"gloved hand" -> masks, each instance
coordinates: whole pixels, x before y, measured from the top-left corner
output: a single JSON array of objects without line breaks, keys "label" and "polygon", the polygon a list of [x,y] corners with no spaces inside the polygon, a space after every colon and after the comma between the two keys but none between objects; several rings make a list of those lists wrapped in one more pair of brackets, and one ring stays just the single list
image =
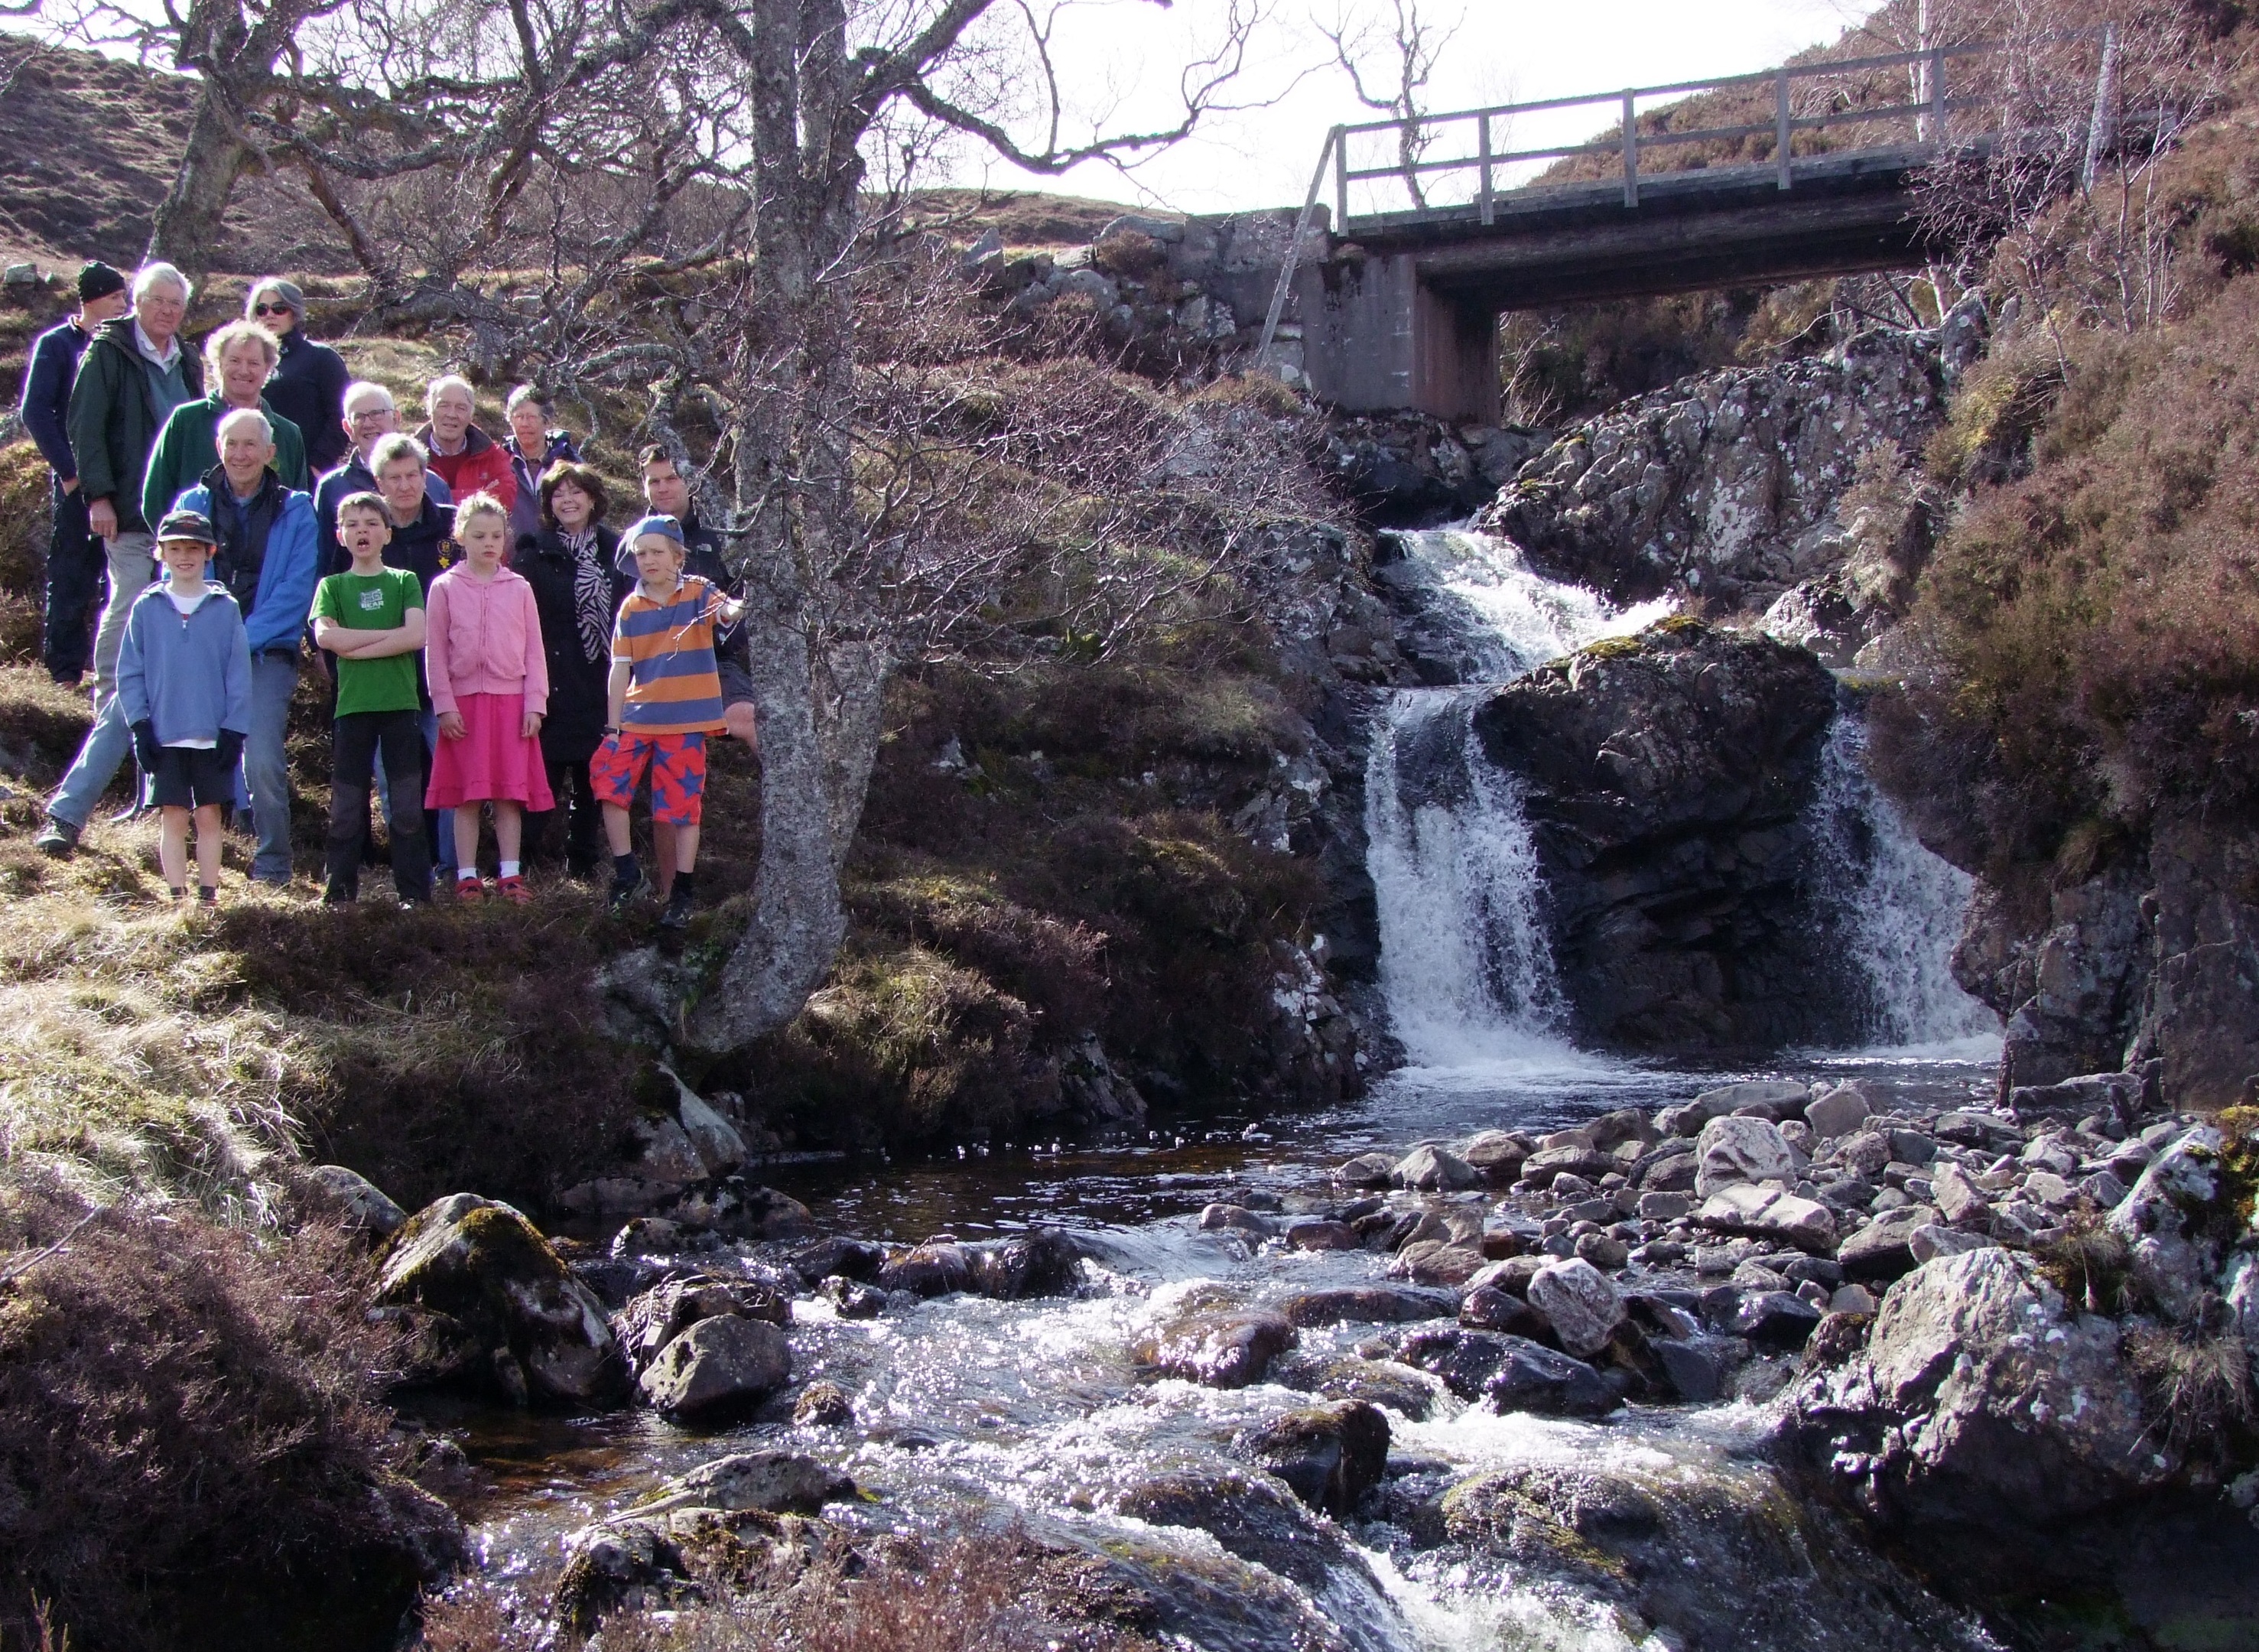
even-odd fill
[{"label": "gloved hand", "polygon": [[246,737],[241,732],[223,729],[217,733],[216,750],[217,756],[226,767],[232,769],[240,759]]},{"label": "gloved hand", "polygon": [[137,761],[145,772],[153,773],[160,763],[162,748],[158,741],[153,721],[145,719],[131,724],[132,748]]}]

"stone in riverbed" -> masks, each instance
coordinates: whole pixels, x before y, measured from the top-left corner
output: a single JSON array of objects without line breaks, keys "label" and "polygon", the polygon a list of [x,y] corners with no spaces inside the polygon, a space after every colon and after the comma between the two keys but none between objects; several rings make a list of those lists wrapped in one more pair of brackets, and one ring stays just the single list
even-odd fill
[{"label": "stone in riverbed", "polygon": [[811,1382],[803,1389],[795,1406],[793,1421],[797,1427],[834,1427],[852,1425],[855,1420],[852,1399],[840,1385],[825,1378]]},{"label": "stone in riverbed", "polygon": [[1939,1214],[1925,1206],[1911,1205],[1889,1212],[1842,1242],[1835,1257],[1845,1276],[1859,1280],[1886,1281],[1898,1278],[1919,1265],[1911,1246],[1915,1231],[1935,1223]]},{"label": "stone in riverbed", "polygon": [[1662,1148],[1641,1161],[1632,1179],[1643,1192],[1694,1193],[1699,1178],[1700,1158],[1691,1143],[1683,1143],[1676,1152]]},{"label": "stone in riverbed", "polygon": [[790,1301],[773,1288],[749,1282],[722,1282],[700,1274],[667,1281],[631,1300],[613,1321],[613,1328],[624,1358],[638,1374],[647,1369],[666,1345],[695,1324],[705,1319],[733,1314],[782,1326],[790,1321]]},{"label": "stone in riverbed", "polygon": [[630,1515],[645,1520],[681,1510],[709,1509],[723,1513],[753,1512],[816,1515],[824,1503],[854,1497],[858,1490],[852,1478],[807,1455],[775,1449],[731,1454],[703,1464],[662,1485],[652,1498],[629,1510]]},{"label": "stone in riverbed", "polygon": [[1486,1259],[1478,1245],[1468,1245],[1439,1239],[1417,1241],[1405,1245],[1390,1262],[1388,1274],[1423,1285],[1460,1285],[1485,1265]]},{"label": "stone in riverbed", "polygon": [[625,1387],[627,1373],[603,1307],[526,1218],[508,1205],[457,1193],[418,1211],[395,1235],[379,1277],[376,1300],[388,1307],[420,1308],[443,1317],[486,1356],[483,1361],[456,1367],[463,1381],[491,1381],[506,1398],[586,1404],[616,1399]]},{"label": "stone in riverbed", "polygon": [[1342,1286],[1305,1292],[1286,1299],[1278,1305],[1279,1313],[1293,1326],[1309,1328],[1344,1321],[1392,1323],[1448,1317],[1457,1312],[1457,1300],[1450,1292],[1404,1285]]},{"label": "stone in riverbed", "polygon": [[1531,1279],[1526,1296],[1530,1306],[1543,1315],[1564,1349],[1573,1355],[1589,1356],[1606,1347],[1616,1327],[1624,1321],[1626,1310],[1612,1283],[1589,1262],[1578,1257],[1542,1268]]},{"label": "stone in riverbed", "polygon": [[1933,1200],[1948,1223],[1978,1225],[1990,1219],[1991,1203],[1963,1167],[1957,1164],[1941,1165],[1932,1178]]},{"label": "stone in riverbed", "polygon": [[1793,1181],[1798,1171],[1796,1156],[1776,1126],[1764,1119],[1731,1115],[1706,1123],[1696,1144],[1699,1164],[1695,1191],[1706,1199],[1723,1187],[1766,1180]]},{"label": "stone in riverbed", "polygon": [[1684,1339],[1651,1338],[1648,1345],[1660,1364],[1673,1392],[1683,1401],[1700,1404],[1715,1400],[1724,1393],[1735,1368],[1749,1357],[1749,1344],[1739,1339],[1698,1333]]},{"label": "stone in riverbed", "polygon": [[701,1320],[661,1349],[642,1374],[639,1388],[652,1408],[679,1421],[716,1422],[740,1413],[785,1385],[790,1375],[789,1349],[783,1334],[770,1323],[723,1315]]},{"label": "stone in riverbed", "polygon": [[1252,1211],[1236,1205],[1217,1202],[1209,1204],[1203,1208],[1198,1220],[1198,1228],[1203,1231],[1230,1230],[1235,1229],[1246,1232],[1258,1237],[1269,1237],[1275,1229],[1268,1219]]},{"label": "stone in riverbed", "polygon": [[1378,1151],[1356,1157],[1337,1167],[1333,1173],[1335,1179],[1347,1186],[1364,1188],[1386,1187],[1390,1186],[1398,1160],[1393,1156]]},{"label": "stone in riverbed", "polygon": [[887,1293],[875,1286],[858,1282],[838,1273],[821,1278],[816,1286],[817,1294],[832,1303],[838,1317],[847,1320],[865,1320],[877,1318],[884,1312],[887,1300]]},{"label": "stone in riverbed", "polygon": [[1427,1419],[1437,1393],[1434,1378],[1397,1361],[1351,1356],[1335,1358],[1283,1375],[1274,1371],[1272,1379],[1284,1381],[1289,1386],[1331,1399],[1357,1399],[1393,1411],[1414,1421]]},{"label": "stone in riverbed", "polygon": [[1483,1178],[1471,1164],[1445,1148],[1430,1143],[1416,1147],[1393,1167],[1392,1178],[1399,1186],[1429,1192],[1450,1192],[1472,1187]]},{"label": "stone in riverbed", "polygon": [[1349,1250],[1359,1249],[1361,1243],[1354,1228],[1345,1222],[1315,1219],[1307,1219],[1290,1222],[1280,1235],[1289,1248],[1306,1250]]},{"label": "stone in riverbed", "polygon": [[1295,1344],[1299,1339],[1294,1327],[1283,1314],[1260,1310],[1195,1315],[1175,1322],[1141,1342],[1134,1350],[1136,1358],[1160,1376],[1176,1378],[1217,1388],[1239,1388],[1261,1380],[1273,1358]]},{"label": "stone in riverbed", "polygon": [[1908,1236],[1909,1250],[1918,1265],[1945,1257],[1957,1256],[1988,1247],[1993,1243],[1991,1239],[1934,1223],[1916,1228]]},{"label": "stone in riverbed", "polygon": [[1368,1489],[1379,1482],[1386,1465],[1391,1432],[1386,1417],[1373,1405],[1350,1399],[1288,1413],[1237,1437],[1233,1453],[1276,1474],[1310,1507],[1341,1518],[1350,1514]]},{"label": "stone in riverbed", "polygon": [[1535,1337],[1543,1334],[1547,1326],[1544,1319],[1524,1300],[1494,1286],[1485,1286],[1470,1291],[1459,1306],[1458,1322],[1470,1328]]},{"label": "stone in riverbed", "polygon": [[1493,1130],[1479,1133],[1464,1145],[1459,1156],[1488,1182],[1501,1186],[1515,1180],[1532,1150],[1528,1142],[1508,1132]]},{"label": "stone in riverbed", "polygon": [[1835,1248],[1836,1229],[1834,1215],[1824,1204],[1777,1190],[1748,1185],[1728,1185],[1707,1199],[1692,1220],[1705,1228],[1782,1241],[1808,1251],[1827,1252]]},{"label": "stone in riverbed", "polygon": [[786,1262],[812,1286],[829,1276],[840,1275],[852,1280],[869,1281],[887,1262],[885,1246],[837,1235],[799,1248],[789,1254]]},{"label": "stone in riverbed", "polygon": [[1778,1348],[1801,1347],[1824,1316],[1822,1309],[1801,1297],[1786,1292],[1758,1292],[1744,1294],[1735,1309],[1730,1324],[1734,1334],[1760,1345]]},{"label": "stone in riverbed", "polygon": [[1849,1135],[1863,1126],[1872,1112],[1865,1092],[1855,1083],[1847,1083],[1822,1094],[1808,1105],[1803,1117],[1816,1138],[1830,1139]]}]

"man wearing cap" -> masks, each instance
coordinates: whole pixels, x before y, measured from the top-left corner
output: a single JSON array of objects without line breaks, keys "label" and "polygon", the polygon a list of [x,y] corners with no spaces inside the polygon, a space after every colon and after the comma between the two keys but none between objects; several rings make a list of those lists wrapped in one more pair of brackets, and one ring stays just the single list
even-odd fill
[{"label": "man wearing cap", "polygon": [[31,353],[20,403],[22,421],[51,468],[51,538],[46,566],[47,583],[43,662],[56,683],[75,687],[89,664],[90,615],[104,570],[102,552],[89,532],[85,502],[66,427],[72,387],[81,358],[97,327],[124,314],[129,302],[126,280],[118,270],[96,260],[85,265],[77,276],[77,312],[38,337]]},{"label": "man wearing cap", "polygon": [[264,278],[251,287],[245,317],[268,331],[279,341],[280,359],[264,392],[268,409],[291,421],[305,438],[310,474],[316,476],[338,466],[351,446],[342,424],[350,372],[338,351],[307,338],[305,301],[299,285],[278,276]]},{"label": "man wearing cap", "polygon": [[289,773],[285,741],[289,708],[296,686],[300,644],[317,583],[317,530],[311,497],[303,490],[285,487],[274,471],[274,421],[256,407],[234,409],[220,418],[214,436],[220,461],[178,498],[177,508],[209,517],[217,536],[213,573],[240,608],[251,659],[251,715],[242,757],[258,842],[251,872],[254,882],[286,885],[292,874]]},{"label": "man wearing cap", "polygon": [[[236,409],[222,417],[214,438],[218,464],[181,495],[176,512],[161,518],[169,525],[188,517],[203,523],[205,542],[217,547],[211,575],[229,590],[241,613],[251,657],[251,715],[244,765],[259,842],[252,869],[253,879],[280,885],[291,876],[288,774],[284,742],[289,703],[296,686],[298,646],[315,584],[315,526],[310,498],[302,491],[283,488],[270,467],[274,450],[271,425],[260,409]],[[65,858],[75,849],[92,811],[132,750],[132,735],[118,695],[110,694],[50,803],[46,826],[33,841],[45,854]]]},{"label": "man wearing cap", "polygon": [[103,540],[110,591],[96,635],[94,659],[98,701],[110,698],[125,615],[155,573],[153,536],[141,506],[147,459],[160,431],[174,409],[204,394],[203,364],[177,336],[193,292],[189,280],[169,263],[142,266],[132,281],[133,311],[100,326],[87,345],[74,382],[68,417],[68,437],[87,507],[89,532]]}]

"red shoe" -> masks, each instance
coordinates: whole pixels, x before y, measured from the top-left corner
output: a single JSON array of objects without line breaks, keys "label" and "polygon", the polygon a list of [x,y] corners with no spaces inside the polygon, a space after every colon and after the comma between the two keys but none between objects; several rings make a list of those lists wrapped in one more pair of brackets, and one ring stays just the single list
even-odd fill
[{"label": "red shoe", "polygon": [[487,892],[482,883],[476,879],[466,879],[458,878],[454,884],[454,898],[460,903],[476,903],[485,899]]},{"label": "red shoe", "polygon": [[521,874],[511,874],[499,878],[495,888],[500,896],[513,902],[523,904],[531,901],[531,894]]}]

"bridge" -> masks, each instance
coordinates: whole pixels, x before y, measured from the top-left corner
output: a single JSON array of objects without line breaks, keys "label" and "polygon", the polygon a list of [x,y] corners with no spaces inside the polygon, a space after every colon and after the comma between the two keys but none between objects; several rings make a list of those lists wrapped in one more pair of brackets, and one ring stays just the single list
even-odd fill
[{"label": "bridge", "polygon": [[[1987,139],[1953,135],[1951,117],[1983,101],[1949,90],[1949,75],[1992,48],[1970,45],[1783,67],[1755,74],[1422,117],[1409,133],[1400,120],[1339,126],[1329,132],[1266,321],[1259,360],[1279,360],[1295,341],[1279,327],[1290,293],[1301,318],[1301,367],[1319,397],[1350,412],[1417,409],[1444,418],[1495,423],[1499,417],[1498,317],[1504,312],[1585,302],[1919,267],[1932,249],[1910,199],[1918,176],[1946,153],[1980,150]],[[1578,110],[1606,112],[1600,138],[1547,146],[1511,148],[1514,125],[1533,117],[1575,119]],[[1702,108],[1682,99],[1724,92],[1757,107],[1771,92],[1771,119],[1715,127],[1672,126]],[[1301,261],[1329,182],[1333,211],[1323,258]],[[1587,177],[1508,184],[1516,173],[1541,161]],[[1378,164],[1360,164],[1378,139],[1394,152]],[[1379,195],[1378,210],[1351,210]]]}]

